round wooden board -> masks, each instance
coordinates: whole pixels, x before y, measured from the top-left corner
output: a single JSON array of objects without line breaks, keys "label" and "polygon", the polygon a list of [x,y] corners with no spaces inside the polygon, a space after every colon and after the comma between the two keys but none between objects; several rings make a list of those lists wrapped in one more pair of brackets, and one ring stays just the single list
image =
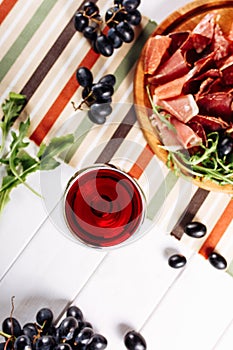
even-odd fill
[{"label": "round wooden board", "polygon": [[[233,21],[233,0],[196,0],[179,9],[167,17],[154,31],[151,36],[160,35],[165,35],[172,32],[179,31],[192,30],[208,12],[217,12],[220,16],[219,22],[223,31],[228,34]],[[144,53],[146,44],[145,44],[138,61],[135,74],[134,83],[134,102],[136,106],[137,116],[139,122],[145,137],[148,143],[156,155],[160,159],[165,163],[167,162],[167,157],[168,153],[160,147],[161,143],[154,130],[149,119],[149,115],[152,114],[151,106],[147,94],[145,86],[146,84],[144,72],[143,68],[144,64]],[[233,193],[233,185],[228,185],[220,186],[211,181],[202,181],[193,177],[192,178],[193,183],[199,187],[203,188],[210,191],[218,191],[228,193]]]}]

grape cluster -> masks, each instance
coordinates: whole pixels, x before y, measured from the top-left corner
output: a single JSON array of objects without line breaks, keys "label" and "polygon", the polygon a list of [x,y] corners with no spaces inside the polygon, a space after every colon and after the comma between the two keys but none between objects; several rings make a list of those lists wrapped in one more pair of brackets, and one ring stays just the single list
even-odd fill
[{"label": "grape cluster", "polygon": [[111,103],[112,101],[112,96],[114,92],[114,86],[116,82],[116,78],[113,74],[109,74],[105,75],[96,83],[93,82],[93,76],[91,71],[86,67],[79,67],[76,73],[76,77],[79,84],[83,87],[82,94],[83,99],[80,105],[74,109],[80,109],[84,103],[89,107],[88,114],[89,119],[93,122],[97,124],[102,124],[106,122],[106,117],[110,115],[112,111]]},{"label": "grape cluster", "polygon": [[[84,319],[82,311],[77,306],[73,305],[68,308],[65,316],[57,326],[54,322],[53,312],[48,308],[43,308],[38,311],[36,315],[36,322],[31,322],[27,323],[22,327],[17,319],[11,316],[5,319],[2,324],[2,331],[0,331],[0,335],[5,336],[5,341],[0,343],[0,350],[103,350],[107,348],[108,343],[106,338],[102,335],[94,331],[92,324]],[[124,344],[128,350],[146,350],[147,346],[145,340],[140,333],[133,331],[129,331],[124,338]]]},{"label": "grape cluster", "polygon": [[[114,5],[105,12],[104,21],[100,14],[98,6],[92,1],[85,2],[81,10],[77,11],[74,18],[74,25],[76,30],[83,33],[84,37],[90,40],[92,46],[95,52],[107,57],[111,56],[116,48],[121,47],[124,42],[129,43],[134,40],[134,31],[133,26],[138,25],[141,21],[141,14],[137,9],[140,4],[140,0],[114,0]],[[102,31],[104,23],[106,24],[107,30]]]},{"label": "grape cluster", "polygon": [[13,317],[9,317],[4,320],[2,324],[2,332],[0,332],[5,338],[5,342],[0,343],[0,350],[104,350],[107,346],[107,339],[102,335],[94,332],[92,324],[84,320],[82,311],[77,306],[72,306],[67,309],[66,316],[60,323],[59,325],[55,326],[53,322],[53,312],[48,308],[41,308],[36,315],[36,322],[27,323],[22,327],[17,319]]}]

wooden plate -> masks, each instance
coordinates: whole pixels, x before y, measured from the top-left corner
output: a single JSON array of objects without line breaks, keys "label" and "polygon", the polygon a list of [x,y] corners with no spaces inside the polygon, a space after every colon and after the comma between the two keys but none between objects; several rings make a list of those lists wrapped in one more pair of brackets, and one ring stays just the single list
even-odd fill
[{"label": "wooden plate", "polygon": [[[154,31],[151,36],[159,35],[165,35],[171,32],[178,31],[192,30],[206,14],[213,11],[221,16],[219,22],[223,31],[228,33],[232,24],[233,18],[233,0],[198,0],[188,4],[185,6],[179,9],[167,17]],[[161,143],[151,125],[149,118],[149,114],[151,114],[151,106],[145,88],[145,77],[143,69],[144,54],[146,43],[137,64],[134,81],[134,102],[137,107],[137,116],[145,137],[153,151],[165,164],[167,161],[167,157],[168,153],[160,147]],[[207,190],[224,192],[229,193],[233,193],[233,185],[226,185],[222,186],[210,181],[202,181],[193,177],[192,176],[192,181],[198,186]]]}]

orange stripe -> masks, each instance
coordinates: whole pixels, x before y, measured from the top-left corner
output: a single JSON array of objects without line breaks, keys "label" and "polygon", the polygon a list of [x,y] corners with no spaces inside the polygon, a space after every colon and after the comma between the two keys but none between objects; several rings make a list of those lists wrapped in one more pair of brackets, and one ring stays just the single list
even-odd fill
[{"label": "orange stripe", "polygon": [[139,179],[146,167],[152,158],[154,154],[149,145],[147,144],[139,156],[136,161],[133,165],[128,173],[129,173],[129,175],[136,179]]},{"label": "orange stripe", "polygon": [[16,4],[17,0],[3,0],[2,4],[0,6],[0,25],[4,20],[15,4]]},{"label": "orange stripe", "polygon": [[[54,102],[30,137],[33,141],[39,145],[52,127],[55,122],[79,86],[79,85],[76,79],[76,71],[70,78]],[[93,49],[90,49],[84,58],[81,62],[79,66],[85,66],[90,69],[94,64],[97,60],[99,56]]]},{"label": "orange stripe", "polygon": [[217,222],[212,231],[198,252],[206,258],[208,258],[209,254],[213,251],[223,235],[227,228],[230,224],[233,218],[233,200],[230,200],[229,204],[228,204],[223,213]]}]

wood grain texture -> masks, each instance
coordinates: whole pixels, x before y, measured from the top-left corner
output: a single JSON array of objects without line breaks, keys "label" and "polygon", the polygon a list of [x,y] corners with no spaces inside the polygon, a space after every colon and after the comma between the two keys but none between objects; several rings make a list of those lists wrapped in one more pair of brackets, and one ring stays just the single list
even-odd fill
[{"label": "wood grain texture", "polygon": [[[220,15],[219,22],[222,28],[223,32],[228,33],[232,24],[233,18],[233,0],[201,0],[189,3],[171,14],[155,29],[151,36],[160,35],[165,35],[171,32],[178,31],[192,30],[208,12],[216,12]],[[168,152],[161,148],[161,142],[150,122],[149,117],[152,112],[151,107],[145,87],[146,85],[146,79],[143,68],[144,62],[144,58],[146,43],[137,64],[134,81],[134,101],[137,108],[137,117],[145,137],[148,143],[156,155],[160,159],[166,164],[167,160]],[[199,187],[211,191],[218,191],[226,193],[233,193],[233,185],[225,185],[223,186],[216,184],[212,181],[202,180],[192,177],[192,182]]]}]

